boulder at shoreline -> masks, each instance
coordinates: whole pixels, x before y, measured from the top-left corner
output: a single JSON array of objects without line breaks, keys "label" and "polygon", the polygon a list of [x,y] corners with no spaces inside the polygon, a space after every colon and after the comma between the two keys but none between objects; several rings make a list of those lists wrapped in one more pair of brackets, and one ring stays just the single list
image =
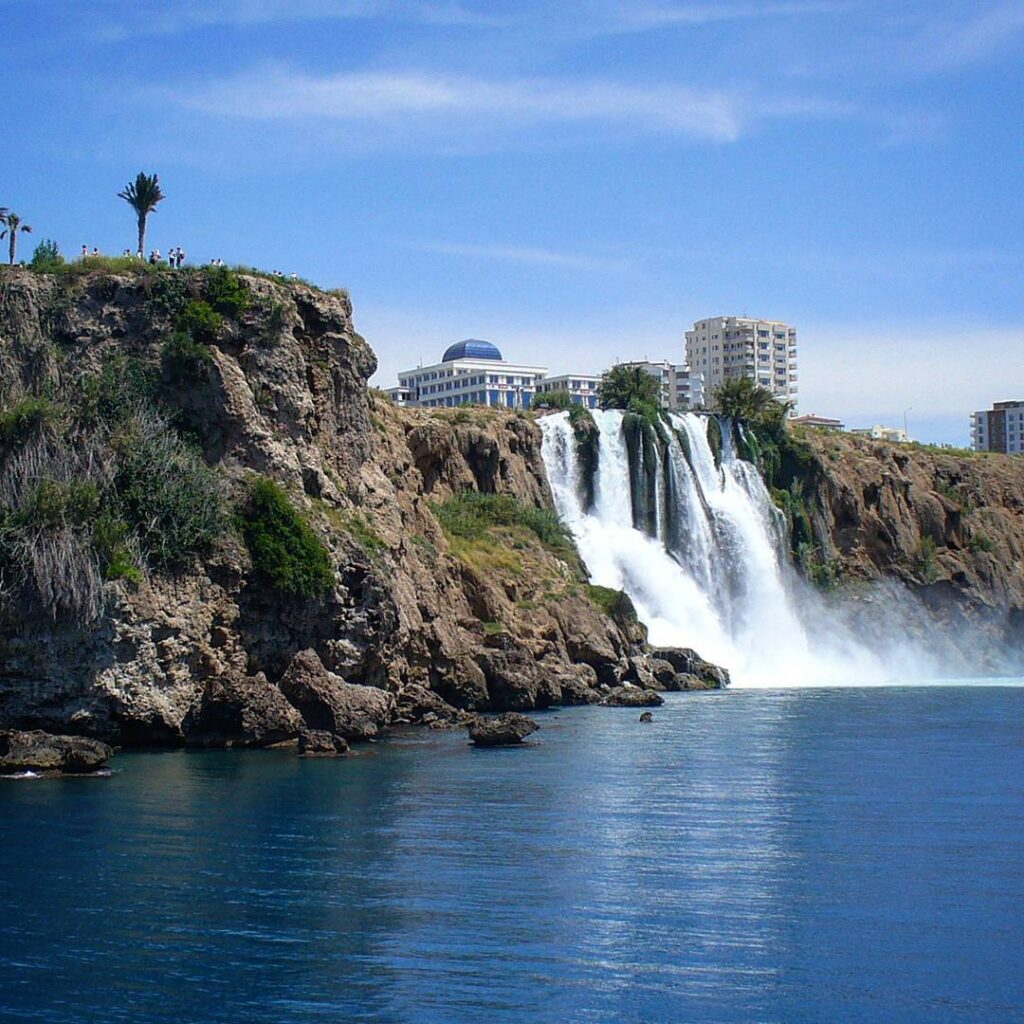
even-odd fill
[{"label": "boulder at shoreline", "polygon": [[477,746],[483,747],[504,746],[521,744],[527,736],[538,730],[538,725],[525,715],[513,712],[509,712],[492,718],[480,718],[469,725],[469,736],[472,743]]},{"label": "boulder at shoreline", "polygon": [[0,775],[28,771],[52,774],[87,774],[101,769],[114,754],[113,748],[97,740],[76,736],[52,735],[40,730],[0,732]]}]

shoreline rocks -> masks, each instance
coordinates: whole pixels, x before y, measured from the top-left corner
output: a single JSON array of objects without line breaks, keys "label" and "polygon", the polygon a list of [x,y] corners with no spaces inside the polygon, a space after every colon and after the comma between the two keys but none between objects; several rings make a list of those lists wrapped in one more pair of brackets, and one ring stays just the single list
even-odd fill
[{"label": "shoreline rocks", "polygon": [[101,741],[78,736],[52,735],[39,730],[0,732],[0,774],[13,774],[27,771],[48,774],[93,774],[103,769],[107,762],[114,754],[114,749]]},{"label": "shoreline rocks", "polygon": [[634,686],[621,686],[611,689],[600,702],[601,706],[608,707],[629,707],[633,708],[659,706],[664,704],[664,699],[658,692]]},{"label": "shoreline rocks", "polygon": [[470,740],[475,746],[482,747],[507,746],[522,744],[526,737],[538,730],[539,726],[527,716],[514,712],[509,712],[492,718],[478,718],[468,726]]}]

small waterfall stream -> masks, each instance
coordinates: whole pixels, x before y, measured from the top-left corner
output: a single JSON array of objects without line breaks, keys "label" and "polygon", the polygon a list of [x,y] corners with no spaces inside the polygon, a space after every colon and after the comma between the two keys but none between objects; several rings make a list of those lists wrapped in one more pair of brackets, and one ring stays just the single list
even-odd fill
[{"label": "small waterfall stream", "polygon": [[706,417],[672,414],[665,425],[669,441],[644,458],[645,434],[635,429],[624,430],[624,413],[598,410],[593,414],[600,433],[593,508],[587,508],[575,434],[566,413],[542,417],[543,456],[558,512],[572,532],[594,582],[628,592],[655,645],[689,646],[730,670],[736,686],[865,684],[891,682],[906,666],[906,660],[861,642],[839,616],[831,614],[823,598],[800,581],[789,562],[785,522],[773,503],[756,468],[735,456],[731,428],[725,424],[720,465],[708,442]]}]

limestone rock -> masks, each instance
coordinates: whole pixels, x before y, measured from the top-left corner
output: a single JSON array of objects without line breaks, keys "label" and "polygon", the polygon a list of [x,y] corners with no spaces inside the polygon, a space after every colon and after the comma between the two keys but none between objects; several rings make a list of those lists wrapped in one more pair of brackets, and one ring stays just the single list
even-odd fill
[{"label": "limestone rock", "polygon": [[[676,674],[692,676],[708,684],[705,688],[718,688],[729,686],[729,671],[707,661],[690,648],[667,648],[655,648],[652,652],[652,658],[670,665]],[[697,687],[681,685],[679,679],[673,679],[668,686],[669,689],[689,689]]]},{"label": "limestone rock", "polygon": [[240,673],[229,673],[209,680],[197,713],[187,726],[186,743],[197,746],[225,746],[264,747],[295,740],[302,725],[302,716],[288,701],[280,689],[270,684],[262,672],[250,678]]},{"label": "limestone rock", "polygon": [[327,731],[348,740],[367,740],[376,736],[379,730],[391,720],[395,707],[395,699],[393,695],[375,687],[347,683],[339,677],[327,671],[314,650],[308,649],[295,655],[279,683],[282,692],[288,700],[301,714],[308,729]]},{"label": "limestone rock", "polygon": [[343,738],[323,730],[311,730],[303,728],[299,733],[298,750],[300,756],[310,758],[336,757],[346,755],[349,750],[348,742]]},{"label": "limestone rock", "polygon": [[39,730],[25,731],[9,731],[0,733],[0,773],[7,774],[25,771],[48,773],[84,774],[94,772],[103,767],[114,754],[112,747],[97,740],[76,736],[52,735]]},{"label": "limestone rock", "polygon": [[664,698],[655,691],[633,686],[621,686],[612,689],[604,696],[600,703],[604,706],[615,707],[643,707],[658,706],[664,704]]},{"label": "limestone rock", "polygon": [[481,717],[469,725],[469,737],[474,745],[482,747],[504,746],[521,744],[527,736],[538,730],[537,724],[524,715],[514,712],[509,712],[490,718]]}]

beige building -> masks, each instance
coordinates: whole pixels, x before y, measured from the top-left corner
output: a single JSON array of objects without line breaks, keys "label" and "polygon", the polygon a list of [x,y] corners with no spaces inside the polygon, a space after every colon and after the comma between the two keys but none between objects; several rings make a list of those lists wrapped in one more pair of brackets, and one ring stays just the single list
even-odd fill
[{"label": "beige building", "polygon": [[686,361],[692,373],[702,373],[707,401],[712,403],[716,390],[728,379],[746,377],[767,388],[779,399],[792,402],[795,411],[797,396],[797,330],[786,323],[746,317],[721,316],[697,321],[692,330],[686,332]]}]

